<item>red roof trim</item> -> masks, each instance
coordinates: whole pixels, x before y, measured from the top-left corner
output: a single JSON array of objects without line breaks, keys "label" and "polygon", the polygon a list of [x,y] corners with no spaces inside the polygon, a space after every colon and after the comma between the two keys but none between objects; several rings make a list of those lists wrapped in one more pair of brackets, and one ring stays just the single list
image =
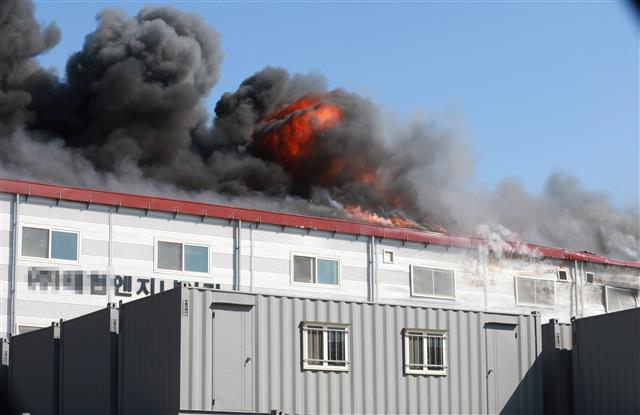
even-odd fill
[{"label": "red roof trim", "polygon": [[[245,221],[309,229],[394,239],[404,241],[472,249],[480,246],[485,241],[480,238],[453,236],[444,234],[335,219],[300,215],[270,211],[241,208],[214,204],[105,191],[9,179],[0,179],[0,192],[28,195],[63,200],[151,210],[192,215]],[[526,249],[535,250],[544,257],[566,260],[573,260],[628,267],[640,268],[640,261],[628,261],[612,259],[589,253],[560,248],[547,247],[530,244],[525,244]],[[513,244],[517,252],[517,244]]]}]

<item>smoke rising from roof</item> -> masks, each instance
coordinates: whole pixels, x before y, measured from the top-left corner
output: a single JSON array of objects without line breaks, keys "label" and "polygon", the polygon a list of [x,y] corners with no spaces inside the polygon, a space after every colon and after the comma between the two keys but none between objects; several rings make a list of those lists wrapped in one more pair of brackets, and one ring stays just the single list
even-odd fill
[{"label": "smoke rising from roof", "polygon": [[[495,192],[482,191],[469,185],[474,173],[471,151],[461,140],[427,121],[418,120],[395,129],[387,128],[374,102],[341,89],[329,91],[321,75],[291,75],[283,68],[267,67],[246,79],[235,92],[225,93],[216,104],[213,122],[209,123],[204,100],[218,79],[222,58],[219,35],[198,17],[169,7],[144,7],[134,18],[112,9],[98,14],[96,30],[87,36],[83,48],[69,58],[64,79],[39,65],[34,58],[58,44],[61,31],[55,26],[40,27],[33,15],[32,2],[11,0],[0,3],[0,161],[3,175],[138,193],[155,194],[336,217],[349,217],[349,206],[358,206],[378,215],[406,218],[432,230],[441,225],[455,233],[472,233],[505,227],[529,242],[588,250],[616,258],[640,259],[640,227],[638,211],[621,212],[613,209],[603,194],[585,191],[577,178],[558,173],[551,176],[541,196],[530,195],[516,182],[504,181]],[[268,132],[294,122],[297,116],[309,121],[314,133],[296,162],[287,164],[259,144]],[[319,128],[314,113],[320,105],[340,108],[340,122],[330,128]],[[269,116],[311,96],[313,104],[275,118]]]}]

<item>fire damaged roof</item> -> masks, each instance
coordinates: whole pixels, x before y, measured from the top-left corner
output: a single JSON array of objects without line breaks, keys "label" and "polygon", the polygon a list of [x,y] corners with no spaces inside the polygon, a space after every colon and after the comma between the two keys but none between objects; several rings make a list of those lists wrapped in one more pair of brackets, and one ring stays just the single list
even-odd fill
[{"label": "fire damaged roof", "polygon": [[[245,208],[166,198],[131,194],[10,179],[0,179],[0,192],[42,197],[68,201],[150,210],[164,212],[243,221],[307,229],[393,239],[402,241],[474,249],[484,245],[486,241],[480,237],[456,236],[439,233],[344,220]],[[516,253],[524,248],[537,253],[543,257],[565,260],[572,260],[625,267],[640,268],[640,261],[628,261],[608,258],[588,252],[529,244],[510,242]]]}]

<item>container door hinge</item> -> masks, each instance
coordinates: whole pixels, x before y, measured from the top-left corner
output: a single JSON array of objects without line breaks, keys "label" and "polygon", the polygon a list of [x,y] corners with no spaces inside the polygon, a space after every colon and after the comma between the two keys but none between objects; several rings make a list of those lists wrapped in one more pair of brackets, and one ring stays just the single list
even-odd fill
[{"label": "container door hinge", "polygon": [[212,318],[215,318],[215,312],[216,311],[212,312]]},{"label": "container door hinge", "polygon": [[212,399],[212,406],[215,406],[215,399]]}]

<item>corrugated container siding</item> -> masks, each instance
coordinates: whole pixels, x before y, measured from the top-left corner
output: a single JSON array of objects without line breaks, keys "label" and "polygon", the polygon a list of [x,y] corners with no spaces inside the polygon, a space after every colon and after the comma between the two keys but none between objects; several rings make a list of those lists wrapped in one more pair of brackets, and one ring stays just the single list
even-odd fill
[{"label": "corrugated container siding", "polygon": [[574,396],[575,412],[581,414],[640,414],[640,308],[617,312],[573,321],[573,362]]},{"label": "corrugated container siding", "polygon": [[99,311],[61,323],[60,349],[60,412],[64,414],[115,414],[117,409],[116,403],[117,391],[117,338],[118,310],[113,305]]},{"label": "corrugated container siding", "polygon": [[544,413],[550,415],[564,413],[573,413],[573,386],[572,363],[572,324],[560,323],[556,320],[551,320],[546,324],[542,325],[542,348],[543,370],[544,400]]},{"label": "corrugated container siding", "polygon": [[[478,413],[487,411],[487,394],[486,377],[487,369],[485,323],[507,323],[516,326],[519,386],[514,396],[513,403],[521,413],[538,413],[542,411],[541,393],[542,370],[537,360],[540,349],[539,317],[530,315],[519,316],[414,307],[261,295],[226,294],[209,290],[183,289],[183,301],[187,298],[190,310],[187,318],[183,313],[182,324],[187,325],[191,343],[186,342],[183,327],[181,382],[184,387],[181,399],[181,410],[209,410],[212,397],[211,376],[212,340],[211,305],[216,302],[219,295],[245,296],[255,303],[252,311],[254,372],[253,401],[255,411],[264,412],[275,409],[290,413]],[[346,372],[301,370],[301,324],[304,320],[350,324],[350,370]],[[447,352],[449,368],[446,376],[404,375],[402,332],[403,328],[417,328],[447,330]]]},{"label": "corrugated container siding", "polygon": [[59,403],[59,327],[57,323],[50,327],[11,337],[11,348],[9,370],[9,394],[11,398],[10,406],[12,414],[30,413],[35,414],[57,414]]}]

